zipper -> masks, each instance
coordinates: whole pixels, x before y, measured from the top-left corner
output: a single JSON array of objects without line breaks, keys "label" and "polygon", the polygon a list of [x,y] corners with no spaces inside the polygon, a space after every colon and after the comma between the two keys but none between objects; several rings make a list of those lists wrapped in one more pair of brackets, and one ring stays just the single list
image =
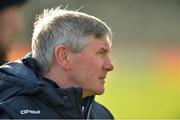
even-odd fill
[{"label": "zipper", "polygon": [[93,99],[89,107],[87,116],[87,120],[91,119],[90,118],[90,114],[91,110],[95,97],[93,95]]}]

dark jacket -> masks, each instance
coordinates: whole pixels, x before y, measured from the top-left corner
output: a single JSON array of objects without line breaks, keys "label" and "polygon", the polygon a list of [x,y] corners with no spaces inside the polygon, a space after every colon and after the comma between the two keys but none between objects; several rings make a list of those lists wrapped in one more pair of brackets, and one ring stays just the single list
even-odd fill
[{"label": "dark jacket", "polygon": [[93,97],[89,97],[91,100],[86,110],[82,112],[82,88],[69,88],[65,89],[57,87],[55,87],[51,84],[41,77],[35,60],[30,57],[27,57],[23,59],[13,62],[8,63],[0,67],[0,118],[6,118],[27,119],[31,119],[35,118],[38,119],[42,118],[49,119],[74,118],[79,119],[89,118],[96,119],[113,119],[112,115],[105,107],[94,101]]}]

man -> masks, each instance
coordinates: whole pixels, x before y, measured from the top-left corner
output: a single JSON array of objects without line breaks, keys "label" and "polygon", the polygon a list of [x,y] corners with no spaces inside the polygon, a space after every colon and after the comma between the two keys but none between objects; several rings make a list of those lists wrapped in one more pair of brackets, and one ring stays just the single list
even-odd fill
[{"label": "man", "polygon": [[113,66],[108,55],[110,50],[112,34],[110,29],[106,24],[96,17],[88,15],[87,14],[75,11],[62,10],[58,7],[55,9],[45,10],[44,12],[35,23],[32,41],[32,54],[27,55],[24,59],[8,63],[0,67],[0,113],[3,118],[30,119],[34,118],[38,119],[42,118],[49,119],[71,118],[82,119],[113,119],[112,114],[103,106],[94,100],[94,96],[103,94],[105,89],[104,86],[106,80],[105,79],[109,71],[113,70]]},{"label": "man", "polygon": [[9,46],[9,45],[11,42],[11,38],[18,32],[19,32],[22,27],[22,19],[20,15],[20,6],[26,2],[28,0],[1,0],[0,3],[0,65],[4,64],[7,60],[7,54]]}]

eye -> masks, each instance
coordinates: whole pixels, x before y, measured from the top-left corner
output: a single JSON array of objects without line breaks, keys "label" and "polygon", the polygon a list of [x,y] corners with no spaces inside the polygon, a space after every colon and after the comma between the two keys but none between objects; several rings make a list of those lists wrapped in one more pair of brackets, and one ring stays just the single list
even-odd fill
[{"label": "eye", "polygon": [[105,52],[104,51],[100,51],[99,54],[105,54]]},{"label": "eye", "polygon": [[99,51],[98,54],[102,56],[105,56],[106,54],[106,52],[104,51]]},{"label": "eye", "polygon": [[104,49],[101,49],[96,53],[101,56],[106,56],[108,54],[108,50]]}]

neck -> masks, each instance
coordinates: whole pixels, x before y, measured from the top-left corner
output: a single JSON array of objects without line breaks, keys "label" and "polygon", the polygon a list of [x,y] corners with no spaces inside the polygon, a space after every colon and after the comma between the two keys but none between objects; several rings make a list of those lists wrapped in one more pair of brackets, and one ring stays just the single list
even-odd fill
[{"label": "neck", "polygon": [[[64,75],[59,75],[59,76],[58,78],[56,74],[52,74],[48,73],[49,74],[44,75],[44,77],[50,80],[51,80],[56,83],[59,87],[63,88],[76,87],[80,87],[76,85],[75,85],[72,83],[68,82],[68,80],[63,77]],[[88,91],[82,89],[82,99],[89,96],[92,96],[94,94],[90,95]],[[61,76],[61,78],[59,77]]]},{"label": "neck", "polygon": [[[65,72],[59,69],[56,69],[56,67],[52,67],[49,72],[45,75],[42,77],[44,77],[51,80],[56,83],[59,87],[63,88],[76,87],[82,87],[77,85],[79,84],[77,82],[76,84],[72,78],[70,78],[66,77],[69,76],[68,73]],[[89,93],[89,92],[88,90],[84,90],[83,88],[82,93],[82,98],[89,97],[87,96],[91,96],[94,94]],[[59,71],[58,73],[56,72]]]},{"label": "neck", "polygon": [[56,67],[52,67],[49,72],[45,75],[44,76],[44,77],[49,79],[55,82],[59,87],[64,88],[75,87],[79,87],[77,86],[74,84],[73,84],[72,80],[71,80],[66,76],[68,76],[67,73],[59,69],[56,69]]}]

